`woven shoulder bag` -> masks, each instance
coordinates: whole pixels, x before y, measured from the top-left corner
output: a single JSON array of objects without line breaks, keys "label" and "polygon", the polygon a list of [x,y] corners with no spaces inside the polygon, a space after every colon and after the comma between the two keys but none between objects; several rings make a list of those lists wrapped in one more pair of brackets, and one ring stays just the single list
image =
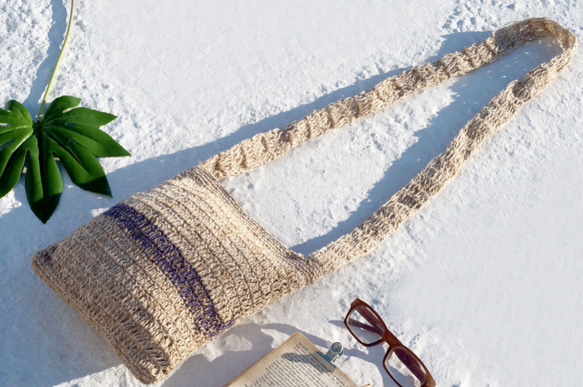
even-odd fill
[{"label": "woven shoulder bag", "polygon": [[[573,33],[551,20],[544,18],[534,18],[509,25],[495,32],[484,41],[384,80],[369,90],[329,105],[286,127],[259,134],[146,192],[137,194],[121,202],[79,228],[68,237],[35,254],[32,261],[33,270],[82,317],[102,335],[136,377],[143,382],[152,383],[160,380],[196,350],[219,334],[283,296],[314,282],[323,276],[370,252],[417,210],[434,196],[476,150],[481,142],[508,120],[529,100],[539,93],[568,64],[576,50],[577,39]],[[487,104],[460,131],[444,152],[431,161],[424,169],[357,228],[306,257],[287,248],[247,214],[220,184],[220,179],[257,168],[283,155],[295,146],[379,110],[416,91],[468,73],[501,57],[517,47],[543,37],[552,37],[562,49],[561,53],[510,84]]]}]

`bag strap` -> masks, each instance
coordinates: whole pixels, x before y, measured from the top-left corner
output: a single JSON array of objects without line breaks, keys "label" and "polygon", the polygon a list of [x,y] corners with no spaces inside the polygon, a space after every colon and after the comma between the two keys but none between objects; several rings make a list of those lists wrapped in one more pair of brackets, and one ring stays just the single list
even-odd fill
[{"label": "bag strap", "polygon": [[347,125],[356,119],[373,113],[416,91],[441,83],[451,78],[464,75],[507,54],[515,48],[543,37],[555,37],[563,51],[548,62],[540,65],[518,80],[512,82],[486,105],[464,126],[443,153],[436,157],[415,177],[358,227],[310,255],[309,260],[323,272],[329,272],[369,252],[376,247],[405,220],[437,193],[452,176],[456,174],[482,141],[508,120],[529,100],[536,96],[570,61],[577,48],[577,39],[573,33],[548,18],[534,18],[511,24],[493,33],[484,42],[475,44],[460,51],[446,55],[437,61],[424,64],[383,81],[367,91],[331,104],[284,128],[258,134],[207,160],[200,165],[218,179],[239,174],[259,167],[282,156],[294,147],[334,129]]}]

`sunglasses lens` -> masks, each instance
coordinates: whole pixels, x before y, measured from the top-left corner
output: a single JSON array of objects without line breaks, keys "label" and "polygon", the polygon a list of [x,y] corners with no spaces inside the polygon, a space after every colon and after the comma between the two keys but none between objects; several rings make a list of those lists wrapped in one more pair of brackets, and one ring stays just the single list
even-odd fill
[{"label": "sunglasses lens", "polygon": [[396,347],[391,350],[385,359],[385,368],[394,380],[402,387],[420,387],[426,382],[427,376],[424,368],[412,353],[410,350],[402,347]]},{"label": "sunglasses lens", "polygon": [[355,308],[348,317],[347,322],[348,327],[352,334],[362,343],[366,345],[374,343],[380,340],[383,336],[385,332],[384,324],[382,322],[371,309],[364,306],[360,306]]}]

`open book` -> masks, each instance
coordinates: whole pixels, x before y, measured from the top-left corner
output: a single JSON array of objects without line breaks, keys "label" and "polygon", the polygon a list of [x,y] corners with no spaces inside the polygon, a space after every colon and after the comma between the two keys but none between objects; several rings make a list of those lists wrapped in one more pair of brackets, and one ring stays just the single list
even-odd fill
[{"label": "open book", "polygon": [[318,354],[319,350],[302,333],[296,332],[287,340],[224,387],[360,387],[338,368],[333,366]]}]

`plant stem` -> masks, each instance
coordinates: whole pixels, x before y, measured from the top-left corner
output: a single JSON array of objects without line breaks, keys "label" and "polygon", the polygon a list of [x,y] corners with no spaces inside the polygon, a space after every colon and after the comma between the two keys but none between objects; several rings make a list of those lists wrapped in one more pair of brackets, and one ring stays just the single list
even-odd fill
[{"label": "plant stem", "polygon": [[37,116],[37,120],[40,120],[42,117],[46,103],[47,97],[58,68],[60,62],[64,52],[72,27],[73,23],[75,0],[72,0],[68,25],[64,41],[59,55],[48,84]]}]

